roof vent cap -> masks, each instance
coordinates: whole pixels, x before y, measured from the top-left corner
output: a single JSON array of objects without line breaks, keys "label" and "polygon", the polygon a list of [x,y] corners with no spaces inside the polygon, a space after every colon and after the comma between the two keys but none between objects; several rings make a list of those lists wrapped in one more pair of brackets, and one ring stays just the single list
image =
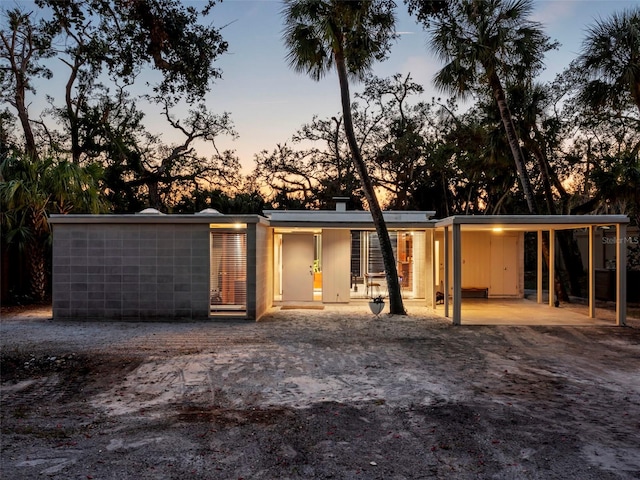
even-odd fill
[{"label": "roof vent cap", "polygon": [[147,215],[164,215],[163,213],[158,210],[154,208],[147,208],[139,212],[138,213],[138,214]]},{"label": "roof vent cap", "polygon": [[207,208],[202,210],[201,211],[196,213],[196,215],[224,215],[217,210],[212,208]]}]

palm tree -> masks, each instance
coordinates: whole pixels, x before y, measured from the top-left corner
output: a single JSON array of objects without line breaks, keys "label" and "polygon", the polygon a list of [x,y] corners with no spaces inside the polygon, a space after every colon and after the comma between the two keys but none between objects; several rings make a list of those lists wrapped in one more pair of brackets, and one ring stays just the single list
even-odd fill
[{"label": "palm tree", "polygon": [[374,61],[383,59],[389,50],[390,42],[395,36],[394,2],[390,0],[355,0],[351,1],[329,0],[286,0],[283,13],[285,19],[284,40],[289,52],[287,58],[292,68],[296,71],[308,74],[317,82],[335,67],[339,80],[345,133],[352,156],[372,217],[380,243],[389,291],[390,314],[405,314],[391,241],[382,212],[356,138],[353,123],[349,85],[349,77],[360,79],[370,70]]},{"label": "palm tree", "polygon": [[542,55],[554,46],[542,32],[540,24],[526,20],[532,9],[532,0],[461,0],[453,3],[433,19],[431,46],[446,64],[436,75],[434,80],[437,87],[463,97],[472,92],[488,87],[497,105],[529,210],[533,215],[538,212],[522,151],[503,85],[505,79],[527,79],[542,66]]},{"label": "palm tree", "polygon": [[84,167],[65,161],[58,161],[51,158],[35,161],[27,154],[23,157],[9,156],[0,164],[0,222],[4,239],[9,244],[16,244],[27,259],[29,279],[32,297],[39,301],[45,298],[47,287],[46,254],[50,238],[50,231],[47,219],[49,214],[79,212],[98,213],[105,210],[105,206],[96,187],[101,171],[97,164]]},{"label": "palm tree", "polygon": [[619,13],[614,13],[609,19],[597,21],[588,31],[578,63],[590,80],[582,87],[580,97],[585,103],[594,107],[611,106],[618,108],[633,103],[640,111],[640,8],[636,7]]}]

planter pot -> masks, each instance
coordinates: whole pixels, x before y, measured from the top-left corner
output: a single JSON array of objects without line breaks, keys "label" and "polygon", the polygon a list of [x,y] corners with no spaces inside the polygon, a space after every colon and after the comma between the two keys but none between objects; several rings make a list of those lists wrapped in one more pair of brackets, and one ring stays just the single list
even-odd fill
[{"label": "planter pot", "polygon": [[372,313],[376,315],[380,314],[384,308],[386,303],[382,302],[375,302],[371,301],[373,302],[369,302],[369,306]]}]

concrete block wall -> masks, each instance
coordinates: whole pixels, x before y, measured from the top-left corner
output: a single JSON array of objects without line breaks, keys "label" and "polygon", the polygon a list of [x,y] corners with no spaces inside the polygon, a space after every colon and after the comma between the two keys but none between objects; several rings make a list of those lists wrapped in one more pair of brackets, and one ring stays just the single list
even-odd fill
[{"label": "concrete block wall", "polygon": [[53,246],[53,313],[55,319],[111,319],[134,320],[183,319],[207,318],[209,313],[209,229],[207,224],[91,224],[87,225],[61,224],[54,225]]}]

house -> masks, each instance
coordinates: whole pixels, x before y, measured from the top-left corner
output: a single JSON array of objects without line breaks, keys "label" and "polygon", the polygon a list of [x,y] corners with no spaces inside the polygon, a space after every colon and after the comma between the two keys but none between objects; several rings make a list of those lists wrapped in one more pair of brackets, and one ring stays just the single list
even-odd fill
[{"label": "house", "polygon": [[[346,199],[338,199],[335,211],[268,210],[262,215],[224,215],[210,209],[191,215],[164,215],[152,209],[129,215],[52,215],[50,222],[53,227],[53,314],[55,319],[97,319],[132,320],[233,318],[258,319],[275,304],[315,302],[324,304],[356,302],[386,292],[386,280],[377,237],[369,211],[346,211]],[[614,227],[618,238],[625,238],[628,218],[622,215],[558,216],[455,216],[436,220],[432,211],[388,211],[383,213],[393,244],[403,297],[434,308],[440,295],[444,303],[444,315],[457,324],[462,322],[461,303],[464,296],[478,296],[490,299],[524,297],[524,232],[538,232],[537,302],[542,302],[542,232],[548,232],[551,258],[555,258],[553,234],[560,229],[587,229],[591,242],[589,313],[595,315],[593,233],[598,226]],[[625,286],[625,243],[617,242],[617,284]],[[624,324],[626,312],[625,288],[617,288],[617,324]],[[548,275],[553,279],[553,262]]]}]

